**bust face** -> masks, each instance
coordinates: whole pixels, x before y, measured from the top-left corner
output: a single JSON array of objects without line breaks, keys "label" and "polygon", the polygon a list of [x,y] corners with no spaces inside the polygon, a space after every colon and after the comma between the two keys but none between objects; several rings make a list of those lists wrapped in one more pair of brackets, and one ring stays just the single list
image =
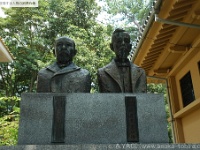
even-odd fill
[{"label": "bust face", "polygon": [[127,55],[128,56],[131,49],[132,44],[131,46],[130,41],[130,35],[126,32],[117,32],[119,33],[115,33],[114,35],[113,44],[112,42],[113,46],[113,51],[115,52],[116,56],[116,58],[120,60],[123,60],[127,59]]},{"label": "bust face", "polygon": [[67,64],[72,61],[73,58],[76,53],[75,46],[75,45],[74,41],[70,39],[67,37],[62,37],[56,40],[55,50],[55,54],[57,59],[57,63],[62,64]]}]

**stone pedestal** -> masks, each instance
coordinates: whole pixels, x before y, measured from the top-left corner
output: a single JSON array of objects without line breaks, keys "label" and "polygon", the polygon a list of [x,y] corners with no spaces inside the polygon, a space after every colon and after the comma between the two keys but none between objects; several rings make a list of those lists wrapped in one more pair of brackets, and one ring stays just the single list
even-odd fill
[{"label": "stone pedestal", "polygon": [[38,93],[24,93],[22,96],[21,105],[20,122],[19,127],[18,144],[23,145],[45,145],[52,144],[52,137],[53,115],[54,112],[53,107],[53,97],[58,96],[65,96],[65,116],[64,120],[65,124],[64,133],[64,144],[122,144],[127,143],[127,128],[126,121],[125,98],[127,96],[136,97],[137,103],[138,124],[139,138],[139,143],[168,143],[168,138],[166,116],[164,105],[164,100],[162,95],[146,94],[96,94],[74,93],[70,94]]}]

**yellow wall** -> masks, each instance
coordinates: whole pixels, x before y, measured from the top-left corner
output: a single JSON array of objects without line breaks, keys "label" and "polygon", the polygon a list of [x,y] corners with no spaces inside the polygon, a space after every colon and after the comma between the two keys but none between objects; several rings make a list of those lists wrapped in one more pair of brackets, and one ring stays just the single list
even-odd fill
[{"label": "yellow wall", "polygon": [[183,131],[184,133],[185,143],[200,143],[200,109],[197,109],[197,110],[190,113],[184,117],[182,119]]},{"label": "yellow wall", "polygon": [[[181,130],[175,127],[175,129],[179,135],[175,135],[180,139],[182,140],[177,140],[178,143],[200,143],[200,96],[200,75],[198,65],[199,60],[200,62],[200,50],[192,59],[188,60],[188,63],[184,66],[182,68],[175,76],[175,81],[177,88],[177,92],[178,98],[175,100],[178,100],[179,108],[178,106],[179,110],[177,112],[173,112],[175,117],[175,124],[176,124],[181,121],[182,130],[181,128]],[[181,91],[180,86],[180,80],[185,74],[189,72],[190,70],[192,80],[195,97],[195,100],[184,108],[183,106],[182,99]],[[178,133],[178,131],[182,131],[182,133]]]}]

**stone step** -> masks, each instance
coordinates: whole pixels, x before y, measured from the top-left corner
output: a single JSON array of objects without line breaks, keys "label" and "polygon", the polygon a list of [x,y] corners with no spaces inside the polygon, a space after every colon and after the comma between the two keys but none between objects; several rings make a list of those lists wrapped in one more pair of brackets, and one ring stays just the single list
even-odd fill
[{"label": "stone step", "polygon": [[200,144],[82,144],[78,145],[25,145],[7,146],[0,146],[0,150],[130,150],[134,149],[141,150],[145,149],[150,150],[157,150],[155,149],[162,150],[192,150],[196,149],[199,150],[200,148]]}]

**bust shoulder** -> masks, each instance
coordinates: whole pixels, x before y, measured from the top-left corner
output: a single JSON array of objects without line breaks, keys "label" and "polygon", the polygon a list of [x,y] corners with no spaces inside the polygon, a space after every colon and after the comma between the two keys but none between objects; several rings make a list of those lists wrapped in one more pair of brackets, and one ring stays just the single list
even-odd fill
[{"label": "bust shoulder", "polygon": [[41,74],[47,73],[48,72],[46,67],[41,69],[40,69],[38,73]]},{"label": "bust shoulder", "polygon": [[85,75],[89,75],[90,74],[88,70],[81,68],[80,67],[80,72]]}]

